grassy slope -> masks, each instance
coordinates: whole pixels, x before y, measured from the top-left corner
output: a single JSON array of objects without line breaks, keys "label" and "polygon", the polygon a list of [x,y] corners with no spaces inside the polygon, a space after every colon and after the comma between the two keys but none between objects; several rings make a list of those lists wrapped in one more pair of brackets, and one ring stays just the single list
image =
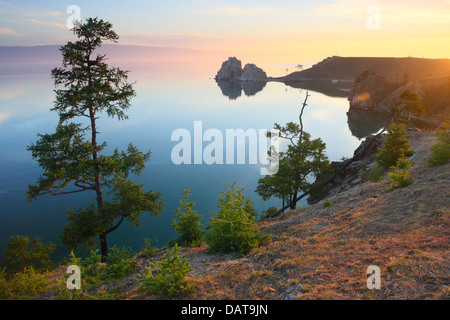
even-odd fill
[{"label": "grassy slope", "polygon": [[[434,137],[432,132],[411,132],[409,137],[416,152],[412,159],[414,163],[411,173],[415,181],[410,187],[390,191],[388,180],[377,183],[366,182],[329,198],[333,205],[325,208],[322,202],[308,208],[291,211],[276,219],[260,223],[263,233],[272,235],[269,243],[251,252],[248,256],[241,258],[232,255],[208,254],[206,246],[182,250],[182,254],[190,263],[193,270],[187,277],[198,289],[193,293],[181,295],[178,299],[385,299],[449,299],[449,229],[450,219],[448,201],[450,197],[450,164],[436,168],[428,168],[426,162]],[[102,286],[102,290],[115,292],[119,299],[166,299],[158,296],[144,296],[138,292],[139,282],[138,277],[152,261],[160,260],[164,254],[163,249],[152,260],[137,258],[138,266],[134,273],[123,280]],[[381,290],[368,290],[366,285],[367,277],[366,270],[369,265],[378,265],[381,269]],[[51,298],[52,293],[48,292],[42,298]]]}]

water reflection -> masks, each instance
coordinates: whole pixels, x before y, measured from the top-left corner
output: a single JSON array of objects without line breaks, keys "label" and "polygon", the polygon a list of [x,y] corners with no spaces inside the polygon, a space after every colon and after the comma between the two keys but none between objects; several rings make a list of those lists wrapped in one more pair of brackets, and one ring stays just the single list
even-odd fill
[{"label": "water reflection", "polygon": [[377,132],[382,128],[388,124],[391,118],[389,114],[375,112],[368,110],[356,110],[352,109],[347,112],[348,122],[348,126],[353,136],[362,139]]},{"label": "water reflection", "polygon": [[231,100],[235,100],[242,96],[242,90],[246,96],[253,96],[264,89],[266,85],[266,82],[255,81],[253,82],[231,81],[223,81],[217,80],[217,83],[221,90],[224,96],[227,96]]}]

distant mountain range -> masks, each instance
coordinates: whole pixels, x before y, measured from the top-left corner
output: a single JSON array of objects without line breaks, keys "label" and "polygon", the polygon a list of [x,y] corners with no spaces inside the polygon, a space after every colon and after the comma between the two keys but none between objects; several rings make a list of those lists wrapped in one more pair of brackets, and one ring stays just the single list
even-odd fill
[{"label": "distant mountain range", "polygon": [[[133,46],[129,45],[118,45],[104,44],[99,50],[100,53],[107,53],[110,60],[172,60],[170,59],[185,60],[198,59],[203,57],[217,54],[216,52],[208,51],[204,51],[182,48]],[[44,46],[21,47],[20,46],[14,47],[0,46],[0,64],[20,64],[43,63],[53,63],[61,60],[61,54],[59,50],[61,46],[57,45],[42,45]]]}]

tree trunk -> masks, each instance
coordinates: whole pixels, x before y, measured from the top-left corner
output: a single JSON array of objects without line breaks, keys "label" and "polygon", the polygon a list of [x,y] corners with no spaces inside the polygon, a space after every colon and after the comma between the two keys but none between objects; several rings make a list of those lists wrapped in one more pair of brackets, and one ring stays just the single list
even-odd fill
[{"label": "tree trunk", "polygon": [[[103,202],[102,188],[100,178],[100,168],[98,162],[98,152],[96,124],[96,113],[92,104],[89,107],[89,115],[91,123],[92,140],[91,142],[93,146],[93,155],[95,174],[95,189],[97,197],[97,205],[98,211],[101,216],[102,212]],[[101,250],[102,261],[105,262],[108,254],[108,250],[106,236],[106,232],[102,232],[99,237],[100,244]],[[92,85],[91,70],[91,62],[90,58],[92,51],[89,47],[87,57],[88,81],[89,89]]]},{"label": "tree trunk", "polygon": [[106,262],[106,258],[108,254],[108,250],[107,243],[106,233],[101,233],[103,234],[100,234],[99,238],[101,250],[102,262]]}]

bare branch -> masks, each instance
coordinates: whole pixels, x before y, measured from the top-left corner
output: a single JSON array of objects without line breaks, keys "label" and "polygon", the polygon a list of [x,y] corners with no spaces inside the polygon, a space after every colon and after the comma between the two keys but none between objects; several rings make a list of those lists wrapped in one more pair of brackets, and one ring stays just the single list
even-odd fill
[{"label": "bare branch", "polygon": [[300,116],[299,114],[300,130],[301,128],[300,135],[300,143],[302,143],[303,131],[303,123],[302,119],[305,107],[307,106],[307,101],[310,96],[308,91],[307,91],[305,100],[304,101],[302,106]]}]

